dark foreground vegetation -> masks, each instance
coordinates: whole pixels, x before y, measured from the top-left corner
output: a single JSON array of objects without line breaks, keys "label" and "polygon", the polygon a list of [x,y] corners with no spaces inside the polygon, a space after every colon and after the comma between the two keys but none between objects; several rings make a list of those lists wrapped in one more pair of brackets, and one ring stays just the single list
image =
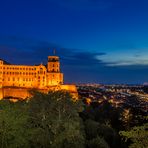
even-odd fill
[{"label": "dark foreground vegetation", "polygon": [[128,109],[126,110],[120,110],[111,106],[107,101],[102,104],[96,104],[86,105],[80,101],[74,101],[72,97],[69,93],[60,91],[56,92],[50,92],[47,94],[43,94],[39,92],[33,92],[34,96],[28,101],[19,101],[15,103],[11,102],[8,100],[0,100],[0,148],[125,148],[129,147],[134,148],[146,148],[148,145],[148,125],[147,120],[145,115],[143,116],[137,112]]}]

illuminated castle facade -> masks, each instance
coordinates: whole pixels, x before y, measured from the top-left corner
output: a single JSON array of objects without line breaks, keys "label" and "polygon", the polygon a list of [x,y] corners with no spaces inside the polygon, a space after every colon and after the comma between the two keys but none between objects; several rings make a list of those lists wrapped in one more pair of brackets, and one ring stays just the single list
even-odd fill
[{"label": "illuminated castle facade", "polygon": [[[15,65],[9,64],[3,60],[0,60],[0,88],[4,90],[4,89],[8,88],[10,89],[6,91],[12,90],[10,88],[32,89],[32,88],[48,90],[55,89],[53,90],[62,89],[67,90],[72,92],[75,93],[77,92],[75,85],[64,85],[63,82],[63,73],[61,73],[60,68],[60,64],[59,57],[57,56],[48,56],[48,61],[46,66],[45,66],[42,64],[35,66],[19,65]],[[3,92],[3,95],[0,95],[0,99],[2,97],[10,96],[11,94],[8,92]],[[28,96],[26,95],[22,97],[26,97]],[[21,97],[19,94],[18,95],[18,97]],[[11,97],[15,96],[16,95],[11,95],[13,96]]]}]

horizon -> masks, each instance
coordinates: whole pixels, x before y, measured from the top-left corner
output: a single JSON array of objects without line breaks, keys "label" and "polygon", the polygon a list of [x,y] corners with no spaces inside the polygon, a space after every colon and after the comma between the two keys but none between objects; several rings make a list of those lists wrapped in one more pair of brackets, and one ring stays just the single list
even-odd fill
[{"label": "horizon", "polygon": [[27,0],[18,1],[20,0],[7,0],[1,2],[0,7],[1,26],[0,29],[0,58],[5,60],[10,63],[31,65],[43,63],[46,64],[48,55],[52,55],[52,50],[56,47],[56,55],[60,56],[61,66],[61,70],[64,74],[65,83],[87,83],[110,84],[143,84],[148,82],[148,28],[147,30],[148,22],[147,18],[148,12],[147,6],[148,2],[145,0],[140,1],[136,0],[121,0],[120,2],[116,0],[71,0],[71,2],[63,0],[44,0],[46,1],[34,0],[31,1]]}]

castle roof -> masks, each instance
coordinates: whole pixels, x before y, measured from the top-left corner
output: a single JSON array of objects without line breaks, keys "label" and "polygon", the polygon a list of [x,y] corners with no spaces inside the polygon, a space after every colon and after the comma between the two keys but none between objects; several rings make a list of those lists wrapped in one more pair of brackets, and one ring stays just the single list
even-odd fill
[{"label": "castle roof", "polygon": [[11,64],[4,60],[0,58],[1,61],[3,61],[4,65],[11,65]]}]

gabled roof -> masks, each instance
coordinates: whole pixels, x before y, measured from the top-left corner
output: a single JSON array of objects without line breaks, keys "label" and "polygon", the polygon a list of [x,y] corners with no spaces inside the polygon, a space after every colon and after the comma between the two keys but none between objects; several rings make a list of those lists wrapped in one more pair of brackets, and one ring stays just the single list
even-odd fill
[{"label": "gabled roof", "polygon": [[3,61],[4,65],[11,65],[11,64],[4,60],[0,58],[1,61]]}]

